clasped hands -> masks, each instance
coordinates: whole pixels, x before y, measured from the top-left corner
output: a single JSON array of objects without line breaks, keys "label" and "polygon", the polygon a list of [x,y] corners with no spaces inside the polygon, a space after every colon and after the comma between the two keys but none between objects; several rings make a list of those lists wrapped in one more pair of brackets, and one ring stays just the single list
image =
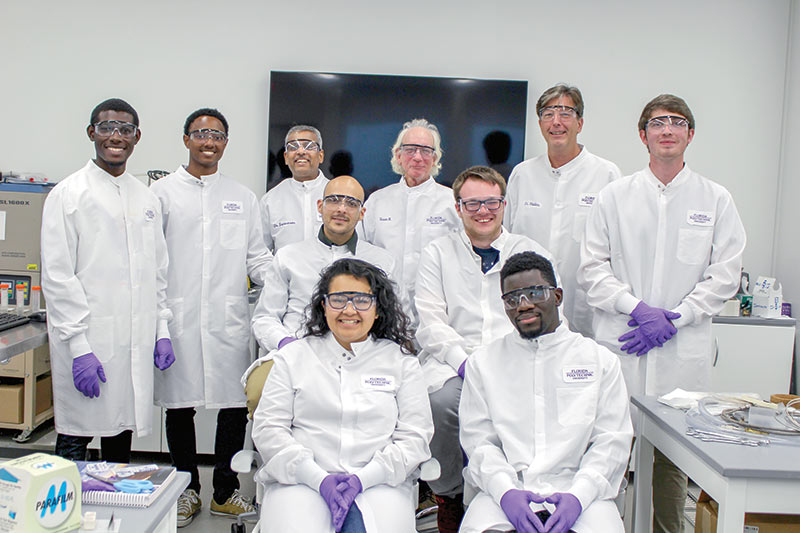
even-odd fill
[{"label": "clasped hands", "polygon": [[681,314],[648,305],[643,301],[641,301],[630,314],[631,318],[627,325],[635,328],[621,336],[618,340],[623,343],[621,350],[640,357],[656,346],[660,347],[677,333],[677,329],[670,321],[680,318]]},{"label": "clasped hands", "polygon": [[[500,502],[501,508],[518,533],[567,533],[577,520],[582,511],[582,506],[577,498],[573,494],[564,492],[560,493],[554,493],[546,498],[527,490],[510,489],[503,495]],[[530,506],[530,502],[537,503],[549,503],[555,505],[555,510],[544,524]]]},{"label": "clasped hands", "polygon": [[362,492],[362,485],[360,479],[355,474],[330,474],[324,478],[319,487],[319,491],[329,508],[331,513],[332,521],[334,528],[337,533],[342,529],[345,519],[357,495]]}]

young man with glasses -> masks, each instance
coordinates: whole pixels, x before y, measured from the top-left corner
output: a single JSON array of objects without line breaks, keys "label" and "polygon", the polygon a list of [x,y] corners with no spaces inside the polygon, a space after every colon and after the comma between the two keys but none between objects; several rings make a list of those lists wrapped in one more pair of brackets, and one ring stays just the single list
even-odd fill
[{"label": "young man with glasses", "polygon": [[460,530],[464,533],[541,531],[595,533],[622,533],[625,529],[614,501],[627,465],[633,433],[626,387],[617,356],[592,340],[570,330],[558,317],[563,298],[550,261],[534,252],[523,252],[509,257],[500,272],[502,296],[492,296],[502,302],[512,330],[475,351],[468,360],[459,412],[461,443],[469,459],[464,478],[479,491],[470,504]]},{"label": "young man with glasses", "polygon": [[580,241],[583,234],[587,215],[599,190],[622,174],[616,165],[589,152],[577,139],[584,123],[584,103],[580,90],[576,87],[559,84],[546,90],[537,101],[536,109],[541,133],[547,145],[547,153],[520,163],[514,168],[509,179],[507,196],[508,206],[505,215],[505,224],[509,231],[526,235],[543,244],[554,254],[557,268],[563,277],[565,300],[562,311],[572,329],[590,337],[592,333],[592,313],[583,290],[578,286],[575,277],[580,261]]},{"label": "young man with glasses", "polygon": [[216,109],[204,108],[191,113],[185,121],[183,141],[189,152],[189,163],[153,184],[152,189],[160,200],[163,214],[163,228],[169,254],[167,301],[173,316],[172,327],[177,363],[155,379],[155,403],[166,408],[166,436],[173,462],[177,469],[191,473],[191,483],[178,500],[178,527],[187,526],[201,507],[194,418],[196,406],[218,410],[215,446],[214,489],[210,509],[212,514],[233,516],[254,510],[252,504],[238,492],[238,476],[230,467],[231,457],[243,447],[247,420],[246,400],[238,381],[250,363],[249,336],[250,315],[246,280],[248,276],[260,286],[267,282],[265,275],[272,258],[264,243],[258,200],[250,189],[220,173],[219,164],[227,146],[229,130],[226,118]]},{"label": "young man with glasses", "polygon": [[317,208],[322,220],[322,225],[316,235],[303,241],[287,245],[277,251],[267,277],[270,281],[263,288],[251,322],[253,332],[260,346],[268,352],[277,349],[294,340],[301,332],[305,309],[310,301],[312,292],[322,270],[337,259],[348,257],[354,257],[368,262],[382,269],[392,278],[395,272],[395,262],[390,253],[359,238],[354,228],[362,219],[365,210],[363,206],[364,190],[355,178],[348,176],[341,176],[328,181],[323,198],[317,201]]},{"label": "young man with glasses", "polygon": [[87,446],[94,436],[100,436],[102,460],[129,463],[133,431],[142,438],[152,432],[153,364],[163,371],[175,361],[168,328],[170,313],[166,303],[167,249],[161,229],[161,210],[157,196],[126,170],[126,164],[141,136],[138,113],[124,100],[110,99],[99,104],[92,112],[87,132],[97,156],[78,171],[58,183],[48,195],[42,218],[42,286],[48,309],[48,323],[57,437],[55,454],[73,460],[85,460]]},{"label": "young man with glasses", "polygon": [[[687,390],[709,390],[712,355],[711,319],[737,291],[746,238],[744,229],[730,193],[722,186],[694,172],[684,163],[684,154],[695,133],[695,119],[685,100],[665,93],[646,104],[639,120],[639,134],[650,155],[649,165],[643,170],[614,182],[600,192],[590,214],[582,247],[578,281],[587,292],[588,302],[594,309],[595,340],[618,353],[630,394],[664,395],[679,386]],[[656,452],[653,481],[654,532],[682,532],[683,524],[682,513],[686,495],[686,477],[660,453]]]},{"label": "young man with glasses", "polygon": [[509,233],[502,228],[505,199],[505,180],[498,172],[488,167],[476,166],[465,170],[454,181],[455,208],[463,224],[463,229],[438,238],[424,248],[420,258],[416,286],[415,304],[419,319],[416,339],[424,351],[420,356],[427,381],[435,429],[430,451],[441,465],[441,475],[438,480],[429,482],[439,504],[438,527],[441,533],[457,532],[463,511],[462,499],[463,485],[462,474],[463,460],[458,438],[458,406],[467,358],[479,345],[510,332],[511,324],[505,319],[502,303],[497,297],[500,292],[500,270],[507,257],[517,252],[532,250],[550,258],[549,253],[539,244],[526,236]]},{"label": "young man with glasses", "polygon": [[283,180],[261,197],[260,204],[264,239],[268,247],[273,253],[291,243],[302,241],[316,235],[322,221],[317,208],[317,202],[321,199],[328,180],[319,168],[324,159],[324,153],[321,134],[317,128],[309,125],[296,125],[289,129],[285,137],[285,146],[284,160],[292,172],[292,178]]},{"label": "young man with glasses", "polygon": [[391,150],[391,163],[393,171],[401,176],[399,181],[373,193],[366,203],[367,209],[361,229],[366,240],[391,252],[394,256],[402,285],[412,300],[421,250],[428,243],[439,236],[461,229],[461,224],[453,207],[451,189],[436,182],[435,178],[441,168],[442,149],[440,136],[437,127],[424,119],[414,119],[404,124]]}]

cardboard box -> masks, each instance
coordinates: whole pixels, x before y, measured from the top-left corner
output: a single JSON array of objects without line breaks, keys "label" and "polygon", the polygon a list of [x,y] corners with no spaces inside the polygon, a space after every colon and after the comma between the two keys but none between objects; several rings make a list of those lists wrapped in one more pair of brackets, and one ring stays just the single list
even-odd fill
[{"label": "cardboard box", "polygon": [[0,384],[0,422],[4,423],[17,424],[22,423],[23,419],[23,412],[24,404],[23,395],[24,387],[22,383],[17,384]]},{"label": "cardboard box", "polygon": [[78,529],[81,523],[81,482],[76,464],[63,458],[41,453],[36,453],[0,464],[0,532],[64,533]]},{"label": "cardboard box", "polygon": [[52,375],[47,375],[45,376],[41,376],[37,378],[35,394],[35,414],[37,415],[47,410],[53,405],[52,382]]},{"label": "cardboard box", "polygon": [[[746,513],[743,533],[795,533],[800,530],[800,515]],[[718,503],[712,499],[703,490],[698,499],[696,510],[695,533],[717,533]]]}]

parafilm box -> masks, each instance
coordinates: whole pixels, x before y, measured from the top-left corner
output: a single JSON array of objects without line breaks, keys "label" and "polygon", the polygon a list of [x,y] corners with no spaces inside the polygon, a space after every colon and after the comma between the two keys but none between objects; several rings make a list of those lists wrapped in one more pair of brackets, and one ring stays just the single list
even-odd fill
[{"label": "parafilm box", "polygon": [[79,529],[81,522],[81,487],[79,474],[75,463],[59,457],[42,453],[36,453],[0,464],[0,531],[61,533]]}]

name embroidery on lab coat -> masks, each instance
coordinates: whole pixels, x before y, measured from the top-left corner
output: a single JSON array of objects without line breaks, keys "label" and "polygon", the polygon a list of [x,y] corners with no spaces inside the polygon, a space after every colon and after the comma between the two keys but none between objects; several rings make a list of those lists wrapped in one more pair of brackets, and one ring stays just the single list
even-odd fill
[{"label": "name embroidery on lab coat", "polygon": [[578,206],[591,207],[596,199],[596,193],[580,193],[578,200]]},{"label": "name embroidery on lab coat", "polygon": [[233,213],[237,214],[243,212],[243,205],[241,201],[222,201],[222,209],[223,213]]},{"label": "name embroidery on lab coat", "polygon": [[687,223],[691,225],[700,226],[704,226],[709,227],[714,225],[714,213],[705,211],[691,211],[691,210],[687,212]]},{"label": "name embroidery on lab coat", "polygon": [[369,390],[392,391],[394,390],[394,376],[362,376],[362,387]]},{"label": "name embroidery on lab coat", "polygon": [[390,217],[385,217],[379,216],[379,219],[377,219],[381,222],[388,222],[392,220],[392,218]]},{"label": "name embroidery on lab coat", "polygon": [[567,367],[563,367],[562,370],[563,379],[565,383],[590,382],[594,382],[597,378],[595,365],[587,365],[589,366]]},{"label": "name embroidery on lab coat", "polygon": [[427,223],[433,225],[440,225],[445,223],[445,218],[441,216],[430,216],[426,218]]},{"label": "name embroidery on lab coat", "polygon": [[540,203],[536,201],[524,201],[523,204],[524,207],[532,207],[537,208],[541,207],[541,203]]},{"label": "name embroidery on lab coat", "polygon": [[155,210],[151,208],[144,208],[144,219],[149,222],[154,220],[155,216]]},{"label": "name embroidery on lab coat", "polygon": [[273,228],[276,229],[286,226],[293,225],[297,224],[296,223],[295,221],[282,221],[273,224]]}]

